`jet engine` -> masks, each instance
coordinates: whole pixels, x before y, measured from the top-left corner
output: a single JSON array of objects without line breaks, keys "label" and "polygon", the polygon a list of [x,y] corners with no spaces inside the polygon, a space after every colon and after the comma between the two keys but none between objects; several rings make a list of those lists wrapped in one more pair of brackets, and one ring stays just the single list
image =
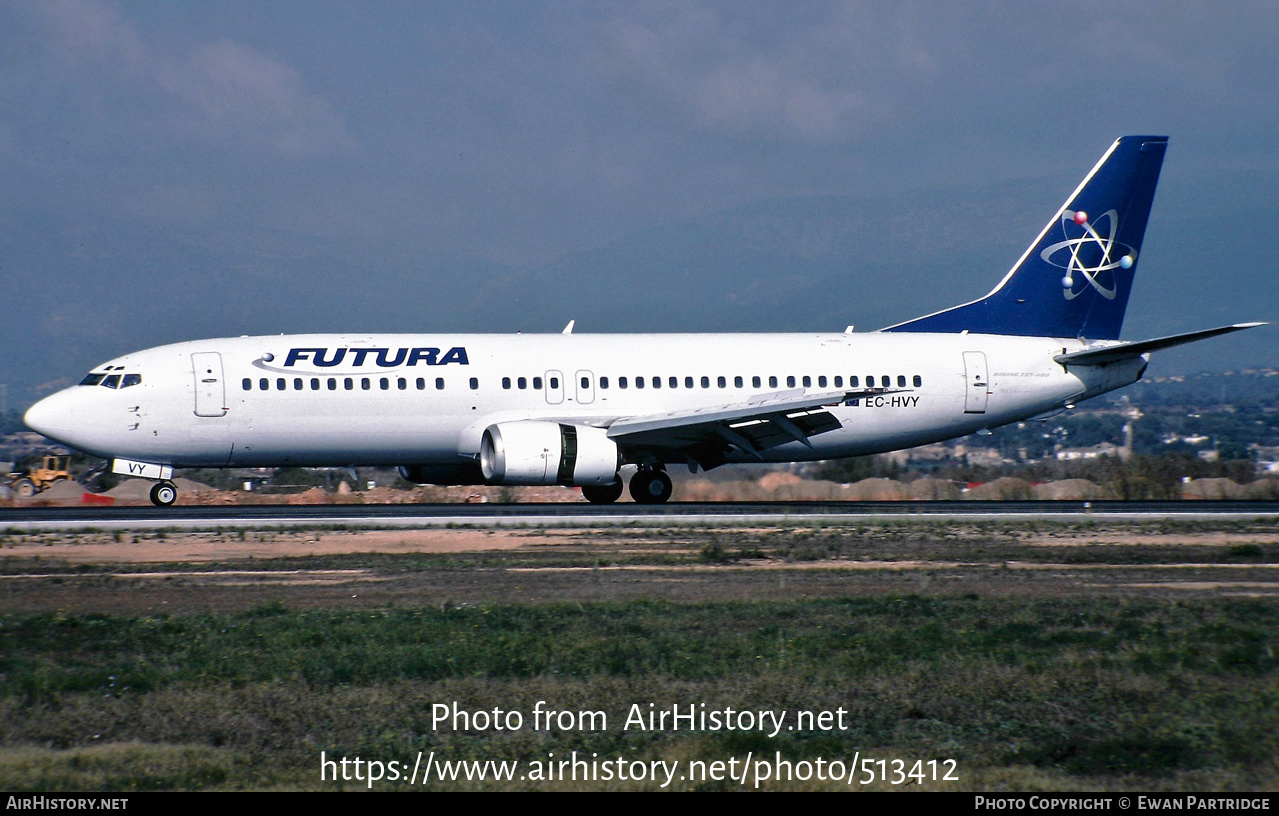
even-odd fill
[{"label": "jet engine", "polygon": [[485,481],[490,484],[529,485],[610,485],[616,481],[619,462],[617,446],[604,429],[545,421],[527,420],[494,424],[485,430],[481,441],[480,464]]}]

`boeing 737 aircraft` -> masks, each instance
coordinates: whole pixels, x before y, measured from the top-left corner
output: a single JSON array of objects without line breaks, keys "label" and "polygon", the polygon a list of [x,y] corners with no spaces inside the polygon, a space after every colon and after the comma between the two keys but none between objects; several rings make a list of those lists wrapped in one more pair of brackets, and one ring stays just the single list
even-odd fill
[{"label": "boeing 737 aircraft", "polygon": [[1239,324],[1139,342],[1118,341],[1166,146],[1166,137],[1130,136],[1115,141],[994,290],[981,299],[869,333],[580,335],[566,332],[548,335],[360,334],[244,337],[180,343],[127,354],[96,367],[78,384],[36,403],[24,416],[27,426],[74,449],[110,459],[113,472],[153,480],[152,502],[166,507],[178,498],[171,473],[181,467],[398,466],[404,478],[422,484],[577,485],[592,503],[614,502],[622,495],[622,467],[634,466],[629,492],[640,503],[664,503],[673,490],[666,466],[710,469],[729,462],[789,462],[873,454],[954,438],[1062,409],[1139,380],[1153,351],[1258,325]]}]

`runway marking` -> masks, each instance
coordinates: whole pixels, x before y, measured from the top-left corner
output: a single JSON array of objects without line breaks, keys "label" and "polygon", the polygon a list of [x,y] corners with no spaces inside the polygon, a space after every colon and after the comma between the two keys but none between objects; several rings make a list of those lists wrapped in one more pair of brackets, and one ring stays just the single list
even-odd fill
[{"label": "runway marking", "polygon": [[7,520],[0,513],[0,529],[6,532],[164,530],[207,531],[222,529],[300,529],[332,527],[378,529],[458,528],[462,529],[631,528],[732,527],[752,525],[781,526],[847,525],[854,523],[980,521],[1135,522],[1168,521],[1273,521],[1279,518],[1279,511],[1249,510],[1218,512],[1188,511],[1064,511],[980,512],[790,513],[631,515],[553,515],[435,516],[390,517],[378,516],[305,516],[290,518],[243,518],[221,517],[187,518],[157,517],[91,520],[78,519]]},{"label": "runway marking", "polygon": [[1044,571],[1116,570],[1121,571],[1172,569],[1268,569],[1279,570],[1279,564],[1212,563],[1162,564],[1083,564],[1016,562],[956,562],[911,560],[907,561],[843,561],[834,559],[806,562],[789,562],[778,560],[743,559],[732,563],[718,564],[652,565],[643,564],[566,567],[509,567],[507,572],[562,573],[620,571],[665,572],[704,572],[730,570],[894,570],[971,569]]}]

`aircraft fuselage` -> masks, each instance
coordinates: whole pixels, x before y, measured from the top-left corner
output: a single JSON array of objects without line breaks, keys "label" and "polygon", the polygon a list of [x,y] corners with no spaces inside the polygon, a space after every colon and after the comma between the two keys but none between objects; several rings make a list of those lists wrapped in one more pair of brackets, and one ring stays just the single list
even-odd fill
[{"label": "aircraft fuselage", "polygon": [[[1079,340],[966,334],[805,334],[493,335],[313,335],[228,338],[175,344],[124,355],[94,369],[96,374],[119,375],[114,389],[102,383],[72,387],[42,402],[27,419],[64,444],[97,455],[184,467],[287,466],[457,465],[478,456],[483,430],[502,421],[545,420],[606,429],[617,418],[707,410],[764,395],[877,391],[826,407],[841,427],[751,453],[733,449],[727,461],[804,461],[883,452],[953,438],[1047,412],[1134,382],[1146,364],[1142,357],[1103,367],[1062,367],[1052,356],[1085,347]],[[140,383],[118,387],[129,374],[140,375]],[[645,448],[644,456],[683,461]]]}]

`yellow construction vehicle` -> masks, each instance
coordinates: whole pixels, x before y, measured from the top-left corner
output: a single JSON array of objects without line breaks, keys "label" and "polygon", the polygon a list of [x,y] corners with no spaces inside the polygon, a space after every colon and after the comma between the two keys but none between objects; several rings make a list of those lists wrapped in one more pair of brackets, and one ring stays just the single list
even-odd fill
[{"label": "yellow construction vehicle", "polygon": [[30,498],[58,482],[70,478],[69,467],[70,455],[44,455],[39,466],[24,472],[11,472],[5,477],[14,494],[20,498]]}]

